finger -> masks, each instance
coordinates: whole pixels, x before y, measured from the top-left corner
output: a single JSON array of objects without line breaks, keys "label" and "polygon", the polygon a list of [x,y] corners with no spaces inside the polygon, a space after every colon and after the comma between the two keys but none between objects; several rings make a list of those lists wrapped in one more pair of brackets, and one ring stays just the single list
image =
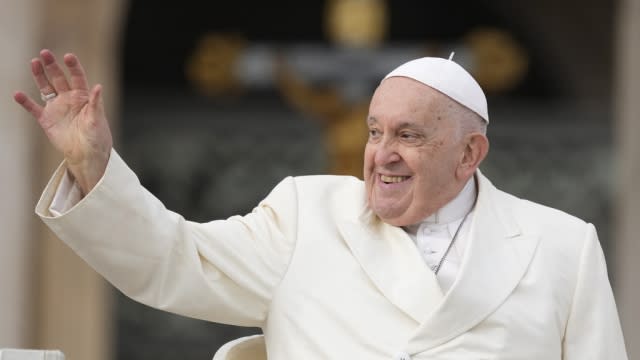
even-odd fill
[{"label": "finger", "polygon": [[43,65],[40,59],[32,59],[31,64],[31,68],[34,80],[39,90],[43,94],[50,94],[55,92],[54,88],[49,82],[45,74]]},{"label": "finger", "polygon": [[90,93],[89,101],[89,105],[92,111],[101,111],[103,107],[102,92],[102,87],[99,83],[93,87],[93,88]]},{"label": "finger", "polygon": [[85,72],[77,57],[73,54],[66,54],[64,57],[64,62],[68,69],[69,69],[70,79],[69,81],[72,89],[88,90],[88,84]]},{"label": "finger", "polygon": [[58,93],[63,92],[70,90],[70,86],[64,73],[56,61],[54,54],[50,51],[45,49],[40,52],[41,57],[44,65],[45,72],[50,82]]},{"label": "finger", "polygon": [[39,105],[27,95],[24,93],[19,91],[14,94],[14,100],[33,116],[37,119],[41,116],[43,108]]}]

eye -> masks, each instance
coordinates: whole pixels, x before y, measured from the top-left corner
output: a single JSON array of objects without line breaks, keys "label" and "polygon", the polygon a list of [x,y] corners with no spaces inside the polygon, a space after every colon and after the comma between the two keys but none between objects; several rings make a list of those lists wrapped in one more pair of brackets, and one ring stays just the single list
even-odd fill
[{"label": "eye", "polygon": [[404,140],[411,141],[417,140],[418,139],[418,135],[414,133],[408,132],[404,132],[400,134],[400,138]]},{"label": "eye", "polygon": [[379,130],[374,128],[370,128],[369,131],[369,138],[372,139],[376,139],[380,137],[380,132]]}]

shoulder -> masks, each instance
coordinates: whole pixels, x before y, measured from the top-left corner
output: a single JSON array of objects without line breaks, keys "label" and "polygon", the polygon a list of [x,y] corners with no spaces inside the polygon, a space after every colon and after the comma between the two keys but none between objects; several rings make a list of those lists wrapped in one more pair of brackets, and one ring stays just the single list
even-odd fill
[{"label": "shoulder", "polygon": [[588,224],[585,221],[573,215],[561,210],[525,199],[520,198],[502,191],[496,190],[502,193],[502,197],[507,199],[514,216],[521,225],[530,229],[544,229],[547,231],[553,231],[561,228],[566,230],[573,229],[577,230],[582,229]]},{"label": "shoulder", "polygon": [[364,182],[356,177],[348,176],[326,175],[318,175],[314,176],[305,176],[293,178],[297,185],[299,198],[301,202],[308,203],[315,207],[327,207],[331,209],[338,207],[344,210],[349,210],[359,212],[365,203],[365,189]]},{"label": "shoulder", "polygon": [[318,201],[322,202],[344,200],[342,201],[355,200],[361,200],[364,194],[364,182],[356,177],[350,176],[328,175],[309,175],[305,176],[291,176],[284,179],[275,187],[267,198],[278,197],[289,197],[294,196],[297,201]]},{"label": "shoulder", "polygon": [[582,238],[587,231],[589,226],[593,227],[583,220],[573,215],[561,210],[525,199],[520,198],[496,188],[489,180],[482,176],[485,190],[489,192],[494,206],[497,208],[497,212],[509,217],[515,221],[523,232],[530,234],[534,234],[546,236],[559,237],[565,236]]},{"label": "shoulder", "polygon": [[[563,211],[509,194],[492,186],[485,186],[485,190],[490,193],[492,211],[501,219],[502,223],[507,224],[513,235],[517,235],[514,239],[528,239],[527,241],[535,242],[535,254],[532,259],[531,271],[543,274],[551,279],[555,279],[554,283],[558,284],[557,288],[571,288],[577,279],[581,258],[586,249],[599,248],[598,238],[594,226],[575,216]],[[552,269],[552,273],[547,272]]]},{"label": "shoulder", "polygon": [[263,202],[272,205],[294,207],[296,212],[300,215],[305,214],[313,214],[314,217],[324,213],[331,217],[354,217],[360,215],[366,206],[365,186],[363,181],[355,177],[349,176],[325,175],[310,175],[306,176],[287,177],[283,180],[273,189],[271,193]]},{"label": "shoulder", "polygon": [[292,179],[296,184],[299,190],[313,190],[313,192],[321,191],[324,192],[333,192],[348,191],[352,190],[357,191],[364,189],[364,181],[352,176],[330,175],[309,175],[307,176],[301,176],[293,177]]}]

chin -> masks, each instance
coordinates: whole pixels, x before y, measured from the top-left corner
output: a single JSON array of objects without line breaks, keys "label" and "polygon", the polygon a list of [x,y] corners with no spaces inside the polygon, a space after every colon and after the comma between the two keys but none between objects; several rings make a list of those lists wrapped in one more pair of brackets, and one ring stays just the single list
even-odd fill
[{"label": "chin", "polygon": [[410,225],[412,224],[410,222],[402,221],[403,220],[398,218],[394,218],[386,219],[381,217],[381,220],[385,223],[393,226],[400,227]]},{"label": "chin", "polygon": [[401,227],[399,226],[407,226],[415,223],[418,221],[409,221],[401,216],[399,217],[391,218],[387,219],[383,219],[381,218],[384,222],[390,225]]},{"label": "chin", "polygon": [[396,226],[402,226],[409,225],[412,224],[405,219],[404,213],[400,213],[393,210],[385,209],[378,209],[372,208],[373,212],[384,222],[391,225]]}]

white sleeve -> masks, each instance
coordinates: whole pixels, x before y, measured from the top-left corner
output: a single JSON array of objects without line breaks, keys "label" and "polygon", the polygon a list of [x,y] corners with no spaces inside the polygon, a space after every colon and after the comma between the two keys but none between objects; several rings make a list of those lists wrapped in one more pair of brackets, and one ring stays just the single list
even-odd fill
[{"label": "white sleeve", "polygon": [[[297,231],[297,195],[295,181],[292,177],[284,180],[248,215],[202,223],[188,221],[178,214],[166,209],[158,199],[142,187],[134,173],[129,169],[116,152],[112,151],[104,176],[86,196],[74,203],[71,189],[66,195],[63,189],[65,167],[61,166],[51,179],[36,208],[36,212],[52,231],[100,274],[129,297],[153,307],[187,316],[218,322],[246,326],[261,326],[267,315],[272,296],[286,272],[294,247]],[[51,206],[59,193],[61,207]],[[53,214],[51,208],[56,208],[60,215]]]},{"label": "white sleeve", "polygon": [[59,184],[55,190],[51,204],[49,207],[49,212],[55,216],[60,216],[68,211],[82,199],[82,191],[67,169],[62,176]]},{"label": "white sleeve", "polygon": [[599,360],[603,359],[620,360],[626,360],[627,356],[623,336],[616,306],[609,280],[604,256],[594,226],[589,224],[584,246],[581,255],[577,283],[575,288],[571,311],[569,317],[563,341],[563,360]]}]

